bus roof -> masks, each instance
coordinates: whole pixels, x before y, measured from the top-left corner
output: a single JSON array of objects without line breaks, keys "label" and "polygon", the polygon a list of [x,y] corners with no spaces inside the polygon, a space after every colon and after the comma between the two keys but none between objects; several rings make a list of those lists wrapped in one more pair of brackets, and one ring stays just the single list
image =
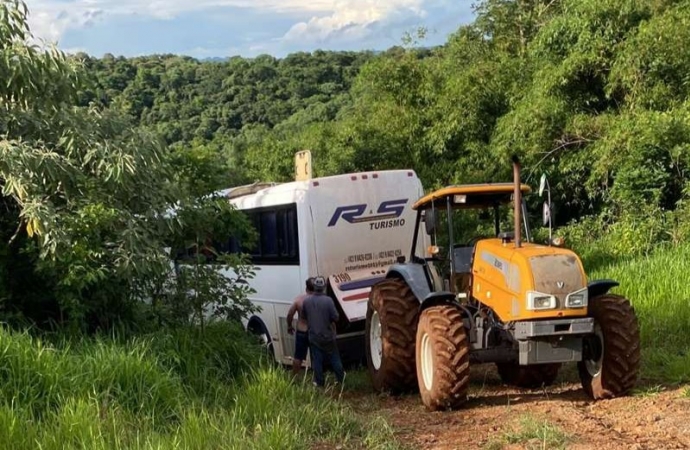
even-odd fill
[{"label": "bus roof", "polygon": [[[454,206],[466,208],[482,208],[509,202],[514,191],[514,184],[508,182],[504,183],[495,183],[473,184],[457,185],[445,187],[428,194],[417,201],[413,206],[414,210],[426,207],[433,203],[436,207],[445,205],[446,198],[454,195],[464,196],[463,200],[453,201]],[[531,192],[531,188],[527,185],[521,183],[521,192],[524,194]]]},{"label": "bus roof", "polygon": [[281,183],[269,182],[260,182],[224,189],[216,193],[231,199],[235,199],[255,194],[267,194],[273,192],[283,192],[293,190],[305,190],[311,188],[315,188],[323,184],[350,182],[362,180],[375,179],[382,177],[399,176],[416,177],[416,173],[412,170],[384,170],[380,171],[376,171],[349,173],[315,178],[303,181],[294,181]]}]

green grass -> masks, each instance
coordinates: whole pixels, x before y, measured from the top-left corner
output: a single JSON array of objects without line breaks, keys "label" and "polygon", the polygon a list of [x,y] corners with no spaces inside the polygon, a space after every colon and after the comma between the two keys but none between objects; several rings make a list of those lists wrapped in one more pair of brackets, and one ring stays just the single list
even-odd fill
[{"label": "green grass", "polygon": [[517,425],[502,433],[499,438],[491,441],[485,446],[485,450],[500,450],[506,445],[519,444],[528,449],[564,449],[572,438],[559,427],[545,420],[536,418],[529,415],[524,415],[520,419]]},{"label": "green grass", "polygon": [[384,422],[366,423],[344,403],[332,398],[333,393],[316,390],[308,383],[295,382],[284,369],[268,366],[253,366],[252,361],[257,355],[241,332],[226,325],[218,325],[207,330],[202,338],[195,330],[180,330],[132,340],[86,339],[77,342],[61,341],[51,345],[31,335],[0,329],[0,440],[5,448],[21,449],[106,448],[141,449],[209,448],[236,449],[294,449],[309,448],[310,443],[321,442],[329,448],[335,443],[346,448],[386,449],[395,447],[392,431]]},{"label": "green grass", "polygon": [[362,367],[358,366],[359,367],[348,369],[346,376],[346,382],[345,391],[363,393],[373,393],[375,392],[373,388],[368,370],[366,366]]},{"label": "green grass", "polygon": [[658,385],[646,385],[640,386],[632,391],[632,395],[636,397],[644,398],[653,397],[661,393],[665,390],[664,386],[656,384]]},{"label": "green grass", "polygon": [[[612,291],[628,298],[634,306],[640,322],[643,359],[643,367],[642,376],[648,380],[669,383],[680,383],[690,381],[690,334],[686,331],[690,320],[690,284],[688,280],[687,262],[690,261],[690,245],[671,248],[663,248],[646,257],[614,261],[609,265],[600,265],[589,275],[589,279],[608,278],[617,280],[621,285]],[[587,255],[584,262],[587,266]]]}]

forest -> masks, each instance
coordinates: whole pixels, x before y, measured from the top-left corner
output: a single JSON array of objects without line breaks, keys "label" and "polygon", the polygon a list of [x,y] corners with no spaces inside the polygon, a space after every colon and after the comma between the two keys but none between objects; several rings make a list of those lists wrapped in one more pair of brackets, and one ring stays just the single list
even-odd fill
[{"label": "forest", "polygon": [[[352,414],[347,404],[293,384],[280,370],[256,363],[261,350],[237,323],[253,309],[246,296],[254,268],[243,255],[218,254],[218,263],[234,269],[238,277],[229,280],[193,264],[170,282],[171,253],[201,248],[212,236],[239,236],[250,243],[254,233],[246,218],[210,194],[220,189],[258,181],[292,181],[294,153],[307,148],[313,153],[315,176],[370,170],[414,169],[427,191],[451,184],[512,180],[511,155],[521,157],[524,181],[535,188],[546,173],[552,188],[556,233],[583,257],[590,275],[617,279],[641,318],[644,378],[654,385],[690,383],[689,289],[684,282],[690,226],[690,2],[678,0],[482,0],[476,6],[476,20],[457,29],[442,46],[424,47],[425,29],[401,38],[401,44],[382,52],[320,51],[207,61],[176,55],[153,55],[133,58],[71,54],[30,45],[26,4],[17,0],[0,3],[0,158],[0,235],[0,442],[13,442],[12,448],[61,448],[65,441],[77,448],[305,448],[307,442],[343,442],[356,448],[400,448],[384,420]],[[541,222],[540,198],[528,197],[532,222]],[[219,322],[205,323],[201,310],[214,301]]]}]

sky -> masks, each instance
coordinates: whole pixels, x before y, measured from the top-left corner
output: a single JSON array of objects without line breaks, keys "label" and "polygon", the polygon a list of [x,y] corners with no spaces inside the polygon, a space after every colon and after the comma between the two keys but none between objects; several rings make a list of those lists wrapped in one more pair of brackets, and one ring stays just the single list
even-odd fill
[{"label": "sky", "polygon": [[249,57],[266,54],[282,57],[289,53],[300,51],[329,50],[383,50],[402,43],[403,34],[425,26],[428,36],[419,44],[427,46],[441,44],[460,26],[473,20],[472,0],[25,0],[29,10],[29,24],[34,37],[57,44],[62,50],[72,53],[80,51],[99,57],[107,53],[129,57],[165,53],[183,54],[198,58],[239,56]]}]

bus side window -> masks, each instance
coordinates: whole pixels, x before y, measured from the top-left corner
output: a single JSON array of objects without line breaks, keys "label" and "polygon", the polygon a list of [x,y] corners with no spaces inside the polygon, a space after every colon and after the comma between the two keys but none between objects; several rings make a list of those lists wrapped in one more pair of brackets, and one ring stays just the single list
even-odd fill
[{"label": "bus side window", "polygon": [[265,211],[261,213],[261,229],[260,233],[261,237],[261,257],[278,257],[278,236],[276,212],[274,211]]},{"label": "bus side window", "polygon": [[298,236],[296,226],[296,214],[294,210],[291,209],[278,211],[277,221],[278,225],[278,246],[279,256],[282,258],[294,258],[297,256]]},{"label": "bus side window", "polygon": [[249,253],[254,264],[272,264],[299,265],[299,249],[296,206],[292,205],[282,205],[270,208],[261,208],[250,210],[244,210],[258,235],[257,242],[253,248],[243,248],[240,242],[233,237],[229,238],[228,247],[230,252],[239,252],[243,251]]},{"label": "bus side window", "polygon": [[285,217],[284,221],[286,240],[287,245],[285,247],[285,256],[292,258],[298,258],[298,243],[299,237],[297,227],[297,215],[295,209],[290,209],[285,212]]}]

